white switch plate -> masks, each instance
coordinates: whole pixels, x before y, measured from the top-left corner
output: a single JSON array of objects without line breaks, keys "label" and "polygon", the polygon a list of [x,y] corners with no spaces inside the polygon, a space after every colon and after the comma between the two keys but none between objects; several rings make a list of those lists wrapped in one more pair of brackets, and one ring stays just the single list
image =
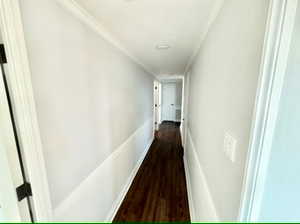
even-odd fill
[{"label": "white switch plate", "polygon": [[227,157],[233,162],[235,162],[236,153],[236,149],[237,141],[231,134],[227,133],[225,133],[224,140],[224,151]]}]

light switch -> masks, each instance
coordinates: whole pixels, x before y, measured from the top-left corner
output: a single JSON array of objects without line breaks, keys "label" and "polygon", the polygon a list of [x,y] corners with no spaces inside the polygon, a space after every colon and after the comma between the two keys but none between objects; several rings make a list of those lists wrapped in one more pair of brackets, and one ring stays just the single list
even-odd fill
[{"label": "light switch", "polygon": [[231,134],[227,133],[225,133],[224,140],[224,151],[227,157],[233,162],[235,162],[236,153],[236,149],[237,141]]}]

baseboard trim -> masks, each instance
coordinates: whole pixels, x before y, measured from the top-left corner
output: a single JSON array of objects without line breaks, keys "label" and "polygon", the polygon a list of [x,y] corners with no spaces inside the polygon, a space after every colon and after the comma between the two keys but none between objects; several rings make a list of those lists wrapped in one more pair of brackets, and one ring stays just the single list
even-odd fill
[{"label": "baseboard trim", "polygon": [[[76,216],[76,212],[80,212],[80,205],[77,203],[89,203],[88,201],[82,202],[84,199],[83,194],[90,191],[91,186],[94,186],[94,181],[98,179],[107,178],[104,174],[108,172],[107,168],[117,159],[124,153],[129,153],[130,147],[128,148],[132,141],[140,141],[135,137],[141,136],[137,138],[143,138],[143,134],[145,130],[151,129],[152,122],[152,118],[150,118],[141,126],[110,155],[94,170],[68,195],[66,197],[53,211],[55,221],[64,221],[79,220],[80,216]],[[104,221],[108,219],[112,216],[113,218],[114,212],[113,214],[114,209],[119,204],[116,202],[121,200],[120,192],[124,192],[126,188],[121,185],[119,190],[114,198],[118,198],[109,202],[110,199],[105,198],[103,202],[106,207],[109,203],[110,205],[103,209],[107,210],[102,214],[98,215],[90,212],[91,211],[85,213],[86,217],[82,221],[88,220],[89,221],[95,221],[100,220]],[[153,141],[154,136],[149,133],[149,136],[143,145],[140,151],[139,156],[136,162],[132,165],[132,169],[128,170],[128,174],[124,179],[125,186],[130,185],[130,181],[135,175],[143,158],[144,158],[150,146]],[[99,200],[93,200],[89,206],[101,206]],[[102,185],[98,186],[101,188]]]},{"label": "baseboard trim", "polygon": [[189,169],[186,157],[184,154],[184,166],[186,177],[187,190],[188,198],[189,210],[190,214],[191,222],[194,222],[195,220],[195,213],[193,197],[192,193],[190,177]]},{"label": "baseboard trim", "polygon": [[[188,197],[190,209],[191,217],[191,221],[194,222],[205,221],[205,222],[209,221],[216,222],[220,222],[220,219],[210,190],[207,179],[199,159],[192,136],[191,135],[189,128],[187,128],[187,141],[190,141],[190,145],[191,147],[185,150],[190,150],[190,152],[186,152],[185,155],[185,169],[187,169],[186,173],[187,175],[187,183]],[[190,162],[186,156],[191,153],[190,157],[194,158],[195,165],[197,166],[197,171],[199,176],[201,180],[200,180],[203,186],[203,192],[204,190],[206,197],[202,200],[206,200],[207,204],[208,205],[204,206],[210,209],[208,210],[210,215],[209,220],[206,216],[205,220],[199,219],[195,209],[197,207],[195,204],[192,185],[190,169],[189,162]],[[197,213],[202,213],[198,211],[197,211]]]},{"label": "baseboard trim", "polygon": [[144,159],[154,140],[154,138],[152,138],[149,142],[146,148],[141,157],[132,171],[130,175],[127,180],[127,181],[115,202],[114,203],[111,210],[108,215],[106,219],[106,222],[112,222],[115,216],[125,197],[136,175]]}]

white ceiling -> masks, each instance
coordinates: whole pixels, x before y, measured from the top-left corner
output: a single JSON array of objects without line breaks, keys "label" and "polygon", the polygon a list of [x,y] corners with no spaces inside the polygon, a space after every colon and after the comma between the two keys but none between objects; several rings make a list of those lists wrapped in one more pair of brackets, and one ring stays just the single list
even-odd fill
[{"label": "white ceiling", "polygon": [[[221,0],[74,0],[85,9],[103,25],[111,34],[115,38],[136,58],[140,61],[156,75],[165,74],[183,74],[185,68],[208,28],[215,9]],[[167,44],[172,47],[167,50],[157,50],[155,46],[159,44]]]}]

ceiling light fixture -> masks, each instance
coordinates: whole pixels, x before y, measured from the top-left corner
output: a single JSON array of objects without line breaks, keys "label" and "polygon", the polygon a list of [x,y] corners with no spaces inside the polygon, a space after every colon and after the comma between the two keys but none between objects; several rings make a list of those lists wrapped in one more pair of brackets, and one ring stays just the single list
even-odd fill
[{"label": "ceiling light fixture", "polygon": [[156,46],[156,49],[161,50],[166,50],[170,48],[170,46],[166,44],[160,44]]}]

